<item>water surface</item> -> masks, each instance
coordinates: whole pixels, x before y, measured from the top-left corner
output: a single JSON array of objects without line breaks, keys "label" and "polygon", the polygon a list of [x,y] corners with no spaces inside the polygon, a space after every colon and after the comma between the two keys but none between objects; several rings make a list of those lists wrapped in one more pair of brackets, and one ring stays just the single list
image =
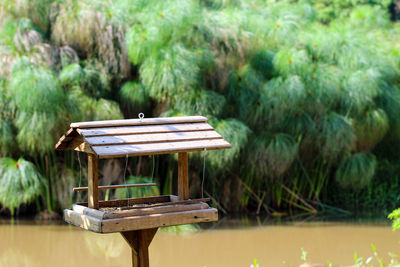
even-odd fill
[{"label": "water surface", "polygon": [[[159,231],[156,235],[150,247],[150,266],[155,267],[186,267],[190,266],[207,267],[217,267],[225,266],[234,267],[249,266],[256,257],[261,266],[300,266],[300,248],[304,248],[308,253],[308,261],[324,263],[328,260],[333,262],[335,266],[354,264],[353,256],[356,251],[359,256],[366,258],[372,254],[370,243],[375,245],[381,257],[388,261],[388,252],[400,254],[400,232],[392,232],[389,224],[376,224],[362,225],[354,223],[336,222],[296,222],[283,225],[274,225],[258,226],[230,229],[215,229],[203,230],[193,233],[175,233]],[[96,267],[104,266],[113,267],[131,266],[131,253],[128,246],[119,234],[97,234],[64,224],[58,225],[34,225],[30,223],[17,223],[11,224],[3,222],[0,226],[0,267],[37,267],[69,267],[73,266]]]}]

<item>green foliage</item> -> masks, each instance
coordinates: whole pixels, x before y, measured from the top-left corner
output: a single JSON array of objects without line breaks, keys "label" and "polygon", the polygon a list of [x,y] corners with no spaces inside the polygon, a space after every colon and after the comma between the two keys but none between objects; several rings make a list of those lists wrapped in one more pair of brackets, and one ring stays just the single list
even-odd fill
[{"label": "green foliage", "polygon": [[55,141],[55,132],[63,121],[64,103],[65,96],[52,72],[41,67],[32,65],[24,59],[22,59],[14,64],[8,88],[12,94],[13,101],[17,110],[15,123],[18,129],[17,139],[23,150],[33,153],[38,152],[41,154],[52,149]]},{"label": "green foliage", "polygon": [[354,145],[354,136],[350,122],[344,117],[336,113],[332,112],[324,116],[322,120],[321,131],[319,142],[321,147],[321,151],[323,158],[333,160],[337,159],[342,153],[346,152],[351,151]]},{"label": "green foliage", "polygon": [[[130,198],[143,197],[156,196],[161,195],[157,186],[152,186],[150,187],[142,187],[130,188],[116,189],[115,196],[119,199]],[[138,184],[149,183],[153,183],[155,182],[151,179],[153,178],[146,177],[130,176],[128,180],[126,180],[127,185],[128,184]]]},{"label": "green foliage", "polygon": [[[344,18],[350,15],[352,9],[361,6],[363,7],[358,9],[365,9],[367,8],[372,9],[376,12],[387,10],[392,1],[388,0],[371,0],[367,1],[361,0],[336,0],[332,1],[324,0],[310,0],[309,2],[317,9],[318,19],[323,23],[328,23],[337,18]],[[367,22],[369,18],[373,23],[374,22],[371,18],[363,16],[357,14],[359,19]],[[363,5],[371,5],[369,6],[362,6]]]},{"label": "green foliage", "polygon": [[97,1],[79,1],[68,0],[60,2],[58,12],[54,23],[52,26],[52,33],[51,37],[54,42],[61,46],[69,46],[78,52],[79,57],[97,57],[104,65],[106,71],[110,73],[119,81],[128,77],[130,73],[130,67],[128,59],[123,28],[120,22],[114,23],[109,17],[109,10],[105,10]]},{"label": "green foliage", "polygon": [[12,47],[14,46],[14,35],[16,34],[18,27],[18,22],[13,18],[9,16],[4,19],[3,20],[1,24],[0,37],[0,44],[5,46]]},{"label": "green foliage", "polygon": [[93,120],[112,120],[124,118],[120,110],[118,103],[115,102],[110,100],[103,99],[99,99],[98,101],[97,99],[94,109],[94,115]]},{"label": "green foliage", "polygon": [[217,117],[221,114],[223,109],[226,102],[225,97],[213,91],[209,90],[187,90],[181,94],[179,98],[178,97],[175,104],[175,108],[184,114],[189,115],[194,115],[201,114],[207,116]]},{"label": "green foliage", "polygon": [[291,165],[294,160],[297,156],[298,152],[298,146],[295,140],[290,135],[284,134],[276,134],[271,137],[271,141],[267,148],[265,153],[266,159],[268,163],[269,168],[272,173],[272,176],[276,177],[282,175]]},{"label": "green foliage", "polygon": [[[279,185],[284,182],[291,191],[301,197],[330,199],[328,192],[344,191],[353,196],[352,188],[365,195],[359,197],[374,205],[381,200],[370,200],[375,195],[389,201],[400,201],[391,196],[383,196],[384,190],[394,191],[389,183],[371,177],[390,175],[390,181],[395,181],[398,154],[393,149],[400,135],[399,47],[397,38],[400,28],[389,20],[386,0],[362,1],[332,1],[320,0],[298,1],[190,1],[66,0],[5,0],[0,5],[7,13],[0,19],[0,75],[5,77],[0,106],[0,155],[29,156],[42,165],[37,157],[51,152],[55,141],[69,122],[136,117],[137,112],[144,112],[147,117],[187,115],[204,115],[221,135],[233,145],[231,149],[206,153],[208,174],[219,177],[205,185],[208,192],[216,193],[216,200],[232,209],[257,206],[264,193],[263,205],[279,208],[282,199],[298,208],[297,198]],[[168,183],[176,170],[163,160],[160,164],[161,184]],[[64,160],[66,169],[74,169],[73,161]],[[200,157],[193,157],[193,167],[202,164]],[[193,177],[203,172],[198,168],[193,168]],[[332,188],[338,184],[344,185],[345,189]],[[248,186],[238,185],[238,179]]]},{"label": "green foliage", "polygon": [[128,106],[132,108],[137,112],[134,113],[137,113],[144,110],[147,106],[149,106],[150,99],[148,93],[145,88],[141,83],[131,81],[126,83],[125,83],[121,88],[119,92],[121,102]]},{"label": "green foliage", "polygon": [[[354,253],[354,265],[350,265],[347,267],[373,267],[377,266],[382,267],[399,267],[400,265],[400,264],[397,259],[399,257],[395,254],[390,252],[388,253],[390,260],[388,263],[385,263],[383,259],[378,253],[374,244],[371,243],[372,253],[373,253],[371,256],[364,260],[364,258],[360,257],[359,257],[357,253]],[[301,259],[305,264],[303,265],[308,265],[310,264],[306,263],[306,258],[307,252],[302,248],[301,247],[302,257],[301,255]],[[328,259],[327,264],[327,266],[332,267],[332,263]]]},{"label": "green foliage", "polygon": [[27,204],[34,200],[42,191],[43,178],[32,163],[21,158],[17,161],[11,158],[0,158],[0,182],[2,185],[0,188],[0,203],[2,206],[11,210],[11,214],[14,214],[15,209],[19,207],[22,204]]},{"label": "green foliage", "polygon": [[400,209],[395,209],[397,210],[392,211],[388,216],[389,219],[393,221],[392,224],[393,231],[399,229],[400,227]]},{"label": "green foliage", "polygon": [[82,81],[82,80],[85,76],[85,73],[81,66],[77,63],[66,66],[66,67],[63,68],[59,75],[59,79],[62,86],[69,86],[80,85]]},{"label": "green foliage", "polygon": [[344,187],[352,187],[358,189],[365,187],[371,180],[375,173],[376,165],[376,159],[374,155],[369,153],[370,154],[362,153],[356,153],[358,154],[351,155],[344,159],[340,164],[337,170],[335,175],[336,181]]},{"label": "green foliage", "polygon": [[97,98],[109,96],[111,90],[109,78],[108,73],[105,67],[101,62],[97,61],[88,61],[85,66],[83,70],[85,74],[83,78],[80,83],[81,87],[85,93],[92,97]]},{"label": "green foliage", "polygon": [[387,116],[385,112],[381,109],[367,111],[363,118],[355,122],[355,130],[358,150],[363,151],[371,151],[376,145],[376,144],[380,142],[386,134],[389,128],[389,121]]},{"label": "green foliage", "polygon": [[273,77],[274,71],[274,54],[270,51],[266,50],[262,50],[255,54],[251,60],[251,64],[254,69],[262,73],[264,77],[269,79]]},{"label": "green foliage", "polygon": [[312,69],[311,59],[306,50],[300,50],[292,48],[290,49],[282,49],[275,55],[274,60],[274,65],[277,71],[281,76],[286,77],[290,75],[295,75],[304,76],[308,74]]},{"label": "green foliage", "polygon": [[1,118],[0,121],[0,155],[5,156],[7,156],[11,151],[12,146],[14,142],[14,138],[11,124],[10,122],[6,120]]},{"label": "green foliage", "polygon": [[228,120],[223,120],[213,123],[215,130],[225,138],[232,146],[232,148],[224,150],[214,151],[207,154],[207,158],[213,168],[213,172],[217,172],[231,167],[235,162],[238,159],[241,149],[245,148],[247,143],[250,132],[250,129],[243,123],[238,120],[234,119],[226,119]]},{"label": "green foliage", "polygon": [[174,45],[174,46],[163,49],[155,56],[146,58],[140,68],[140,74],[142,83],[148,88],[150,96],[159,100],[164,100],[168,98],[172,98],[177,95],[197,85],[199,70],[197,63],[198,59],[197,55],[193,52],[180,45]]},{"label": "green foliage", "polygon": [[30,19],[34,25],[44,33],[46,33],[50,26],[50,15],[52,7],[53,0],[4,0],[0,5],[5,8],[5,10],[17,17],[26,17]]},{"label": "green foliage", "polygon": [[0,156],[6,156],[12,153],[14,143],[14,133],[12,123],[12,119],[14,119],[13,108],[10,95],[6,88],[5,81],[0,81]]}]

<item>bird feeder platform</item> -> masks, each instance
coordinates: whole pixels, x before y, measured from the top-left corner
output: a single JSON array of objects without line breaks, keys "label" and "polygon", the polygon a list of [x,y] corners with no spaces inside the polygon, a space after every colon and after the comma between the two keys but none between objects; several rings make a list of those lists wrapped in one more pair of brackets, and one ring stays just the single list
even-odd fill
[{"label": "bird feeder platform", "polygon": [[[74,191],[88,191],[88,201],[84,203],[76,203],[69,209],[64,210],[64,220],[69,223],[97,233],[107,233],[120,232],[131,247],[133,267],[149,267],[148,247],[158,228],[167,226],[216,221],[218,220],[218,211],[207,204],[208,199],[189,199],[188,163],[187,152],[231,148],[230,144],[207,123],[207,118],[200,116],[191,116],[187,117],[155,118],[100,121],[72,123],[68,132],[63,136],[55,146],[56,150],[73,150],[88,153],[88,187],[74,188]],[[177,195],[171,195],[103,201],[98,200],[98,190],[121,188],[149,186],[154,186],[154,184],[112,185],[98,185],[98,163],[100,159],[162,154],[178,153],[178,182]]]},{"label": "bird feeder platform", "polygon": [[217,221],[218,219],[218,211],[214,208],[210,208],[206,202],[210,199],[199,199],[179,200],[177,196],[171,195],[162,196],[126,199],[122,200],[99,201],[99,209],[88,208],[86,203],[78,203],[73,205],[71,210],[67,209],[64,212],[64,218],[66,222],[97,233],[108,233],[129,231],[177,225]]}]

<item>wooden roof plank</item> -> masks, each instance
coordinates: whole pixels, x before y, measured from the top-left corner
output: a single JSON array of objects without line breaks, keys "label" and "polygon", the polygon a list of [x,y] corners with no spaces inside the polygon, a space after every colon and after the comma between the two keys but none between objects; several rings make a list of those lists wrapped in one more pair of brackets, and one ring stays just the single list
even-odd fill
[{"label": "wooden roof plank", "polygon": [[151,125],[168,124],[181,123],[202,122],[206,122],[208,118],[201,116],[187,116],[185,117],[168,117],[154,118],[134,119],[117,120],[97,121],[83,122],[71,123],[70,126],[72,128],[94,128],[100,127],[123,126],[128,126]]},{"label": "wooden roof plank", "polygon": [[110,136],[92,137],[88,137],[84,139],[88,142],[92,146],[104,145],[127,144],[153,143],[165,142],[178,141],[199,140],[206,139],[222,139],[221,135],[214,131],[196,131],[194,132],[183,132],[161,133],[138,134],[136,135],[118,135]]},{"label": "wooden roof plank", "polygon": [[90,137],[99,136],[120,135],[137,134],[160,133],[177,132],[196,131],[200,131],[215,130],[207,123],[184,123],[182,124],[155,125],[139,126],[132,126],[110,127],[99,128],[83,129],[78,129],[78,132],[83,136],[87,138]]},{"label": "wooden roof plank", "polygon": [[232,147],[228,142],[222,139],[211,139],[209,140],[181,141],[177,142],[152,143],[148,144],[128,144],[122,145],[100,146],[94,146],[92,147],[96,154],[101,158],[122,157],[127,155],[130,156],[148,155],[157,154],[165,154],[183,152],[197,151],[205,149],[210,150],[228,148]]},{"label": "wooden roof plank", "polygon": [[58,150],[66,150],[71,149],[70,144],[72,142],[77,138],[81,138],[80,134],[79,134],[75,128],[70,128],[65,135],[62,136],[59,140],[55,146],[55,149]]}]

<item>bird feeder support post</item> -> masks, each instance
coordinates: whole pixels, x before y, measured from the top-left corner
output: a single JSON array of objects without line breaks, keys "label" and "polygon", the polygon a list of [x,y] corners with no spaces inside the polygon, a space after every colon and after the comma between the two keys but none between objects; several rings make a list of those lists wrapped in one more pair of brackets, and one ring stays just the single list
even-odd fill
[{"label": "bird feeder support post", "polygon": [[154,228],[150,229],[140,230],[121,232],[121,234],[127,242],[131,248],[132,252],[132,267],[149,267],[149,257],[148,248],[150,244],[158,229],[159,228]]},{"label": "bird feeder support post", "polygon": [[97,209],[99,208],[98,199],[98,159],[96,155],[92,154],[88,154],[88,207],[93,209]]},{"label": "bird feeder support post", "polygon": [[188,171],[188,157],[187,152],[182,152],[178,153],[178,196],[180,200],[185,200],[189,199],[189,192]]}]

